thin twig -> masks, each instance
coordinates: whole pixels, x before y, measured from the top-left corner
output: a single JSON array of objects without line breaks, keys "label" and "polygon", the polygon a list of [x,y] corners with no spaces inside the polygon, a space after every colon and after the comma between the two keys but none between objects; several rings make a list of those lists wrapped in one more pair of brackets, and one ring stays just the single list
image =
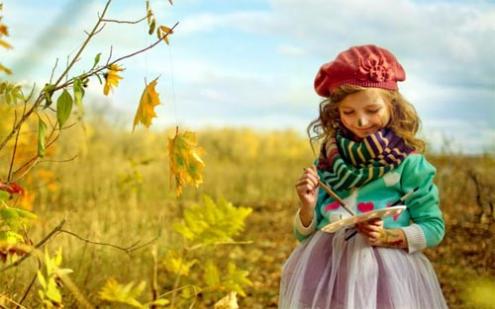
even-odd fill
[{"label": "thin twig", "polygon": [[[18,138],[19,138],[19,135],[20,129],[18,133],[16,136],[16,141],[14,144],[14,145],[11,162],[10,161],[9,171],[7,177],[7,182],[10,182],[11,178],[12,169],[16,151]],[[14,109],[14,117],[13,128],[15,128],[17,121],[17,109]]]},{"label": "thin twig", "polygon": [[178,26],[179,22],[176,22],[172,28],[158,40],[146,47],[139,50],[116,59],[110,62],[108,60],[105,66],[101,66],[79,76],[75,77],[71,79],[67,82],[63,84],[57,86],[52,90],[55,91],[64,88],[73,84],[75,79],[78,78],[83,80],[100,72],[112,65],[123,60],[144,52],[154,47],[160,43],[164,38],[168,37],[169,34],[173,33],[173,30]]},{"label": "thin twig", "polygon": [[[11,160],[8,174],[7,181],[10,182],[12,177],[12,171],[14,163],[18,144],[19,136],[21,129],[20,127],[17,133],[15,141]],[[25,101],[22,114],[24,115],[26,111],[26,108],[27,104]],[[15,119],[17,119],[17,111],[15,111]]]},{"label": "thin twig", "polygon": [[[134,251],[138,249],[136,248],[141,248],[142,246],[138,247],[136,246],[139,241],[132,245],[128,247],[124,247],[116,245],[109,243],[101,242],[97,242],[86,239],[73,232],[67,230],[61,229],[60,228],[59,232],[68,234],[77,238],[80,240],[90,244],[105,246],[106,246],[121,250],[128,254],[129,254]],[[150,243],[152,242],[148,242],[148,244]]]},{"label": "thin twig", "polygon": [[128,24],[136,24],[141,22],[147,18],[149,16],[146,16],[138,20],[134,21],[114,20],[116,19],[102,19],[103,22],[115,23]]},{"label": "thin twig", "polygon": [[24,102],[27,104],[31,99],[34,94],[34,92],[36,88],[36,83],[33,83],[33,86],[31,90],[29,95],[25,98]]},{"label": "thin twig", "polygon": [[111,64],[113,64],[115,63],[134,56],[148,50],[152,48],[158,44],[164,39],[168,37],[169,34],[173,33],[173,30],[178,26],[179,22],[176,22],[173,27],[162,36],[157,41],[150,45],[142,49],[135,52],[119,58],[113,61]]},{"label": "thin twig", "polygon": [[110,50],[108,58],[106,63],[106,67],[108,67],[110,61],[112,56],[113,51],[113,47],[111,44],[110,49]]},{"label": "thin twig", "polygon": [[[25,299],[29,293],[37,278],[37,272],[36,272],[33,277],[30,283],[26,289],[26,290],[23,295],[21,299],[19,300],[18,304],[19,305],[15,307],[18,308],[18,306],[22,304],[22,303]],[[42,264],[41,265],[41,261],[38,257],[37,259],[38,263],[38,272],[41,268]]]},{"label": "thin twig", "polygon": [[[6,296],[7,295],[1,295],[0,293],[0,296],[3,296],[3,298],[0,298],[1,299],[6,300],[15,305],[17,306],[15,308],[19,307],[23,309],[26,309],[26,307],[20,304]],[[2,304],[0,304],[0,308],[10,309],[7,307]]]},{"label": "thin twig", "polygon": [[49,81],[50,85],[51,84],[53,79],[54,73],[58,64],[59,58],[57,57],[53,68],[52,69]]},{"label": "thin twig", "polygon": [[[35,249],[39,248],[47,242],[52,236],[60,231],[65,223],[65,219],[64,219],[48,234],[39,242],[34,246]],[[1,269],[0,268],[0,272],[3,272],[9,269],[17,266],[29,257],[32,255],[28,252],[27,254],[23,256],[23,257],[9,265],[6,266]]]},{"label": "thin twig", "polygon": [[[86,47],[101,23],[101,20],[104,16],[112,0],[107,0],[105,7],[101,16],[96,23],[89,35],[86,39],[81,46],[73,59],[66,69],[62,73],[54,84],[54,87],[58,89],[57,87],[64,78],[65,76],[70,70],[83,51]],[[40,92],[32,107],[28,111],[17,124],[11,132],[4,138],[0,144],[0,150],[4,148],[7,143],[14,135],[20,127],[23,122],[27,120],[30,116],[38,107],[43,101],[44,97],[43,92]],[[69,81],[64,84],[69,85]]]},{"label": "thin twig", "polygon": [[99,29],[95,31],[93,35],[95,35],[99,33],[105,28],[106,24],[103,24]]},{"label": "thin twig", "polygon": [[78,155],[77,154],[72,157],[68,159],[62,160],[43,160],[38,162],[38,164],[45,163],[64,163],[68,162],[73,161],[80,155]]},{"label": "thin twig", "polygon": [[[151,290],[152,302],[155,302],[158,298],[158,288],[157,277],[158,269],[157,254],[157,250],[156,246],[153,246],[152,249],[151,253],[153,262],[151,273],[151,284],[150,282]],[[151,305],[149,309],[154,309],[158,307],[155,305]]]}]

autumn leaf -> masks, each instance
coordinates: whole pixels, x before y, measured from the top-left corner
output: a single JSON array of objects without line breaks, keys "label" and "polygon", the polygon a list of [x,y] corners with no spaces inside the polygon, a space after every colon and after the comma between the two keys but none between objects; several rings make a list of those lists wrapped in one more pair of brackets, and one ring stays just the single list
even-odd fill
[{"label": "autumn leaf", "polygon": [[0,34],[3,35],[7,36],[9,35],[8,32],[8,27],[6,25],[2,24],[0,24]]},{"label": "autumn leaf", "polygon": [[156,106],[160,104],[159,94],[157,93],[155,89],[157,83],[158,77],[150,83],[146,85],[141,96],[140,102],[137,111],[135,115],[133,126],[133,131],[136,126],[140,123],[147,127],[151,125],[152,118],[157,116],[154,110]]},{"label": "autumn leaf", "polygon": [[194,132],[186,131],[180,134],[177,127],[175,136],[173,138],[169,138],[169,142],[168,146],[169,154],[170,177],[174,176],[176,185],[176,194],[178,197],[182,194],[183,186],[187,184],[191,184],[197,187],[203,182],[203,175],[202,175],[205,165],[200,156],[204,153],[203,149],[197,146],[196,136]]},{"label": "autumn leaf", "polygon": [[111,302],[115,302],[131,306],[137,308],[143,308],[143,305],[136,299],[141,295],[145,288],[145,282],[143,281],[136,285],[133,281],[125,285],[121,284],[114,279],[110,277],[107,281],[104,286],[99,292],[99,298],[106,301]]},{"label": "autumn leaf", "polygon": [[173,30],[170,28],[164,25],[161,25],[157,30],[157,32],[158,38],[162,38],[167,45],[169,44],[168,36],[172,34],[173,34]]},{"label": "autumn leaf", "polygon": [[156,19],[155,19],[153,11],[151,9],[149,1],[146,1],[146,8],[147,14],[146,16],[149,29],[148,32],[150,35],[154,32],[156,24]]},{"label": "autumn leaf", "polygon": [[111,64],[108,68],[108,72],[104,75],[105,79],[104,91],[104,95],[108,95],[110,90],[114,87],[118,86],[119,82],[119,81],[123,78],[117,74],[125,69],[116,64]]}]

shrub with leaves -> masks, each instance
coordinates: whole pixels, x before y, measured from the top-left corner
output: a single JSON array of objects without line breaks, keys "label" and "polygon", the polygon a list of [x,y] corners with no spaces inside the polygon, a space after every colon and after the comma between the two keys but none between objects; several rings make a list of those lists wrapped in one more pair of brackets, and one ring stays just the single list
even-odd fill
[{"label": "shrub with leaves", "polygon": [[61,277],[73,272],[71,269],[64,268],[60,268],[62,261],[62,251],[60,248],[56,253],[54,257],[51,257],[45,249],[44,264],[44,271],[38,271],[37,276],[38,281],[41,287],[38,292],[43,308],[59,308],[63,307],[62,299],[62,295],[59,289],[61,285]]}]

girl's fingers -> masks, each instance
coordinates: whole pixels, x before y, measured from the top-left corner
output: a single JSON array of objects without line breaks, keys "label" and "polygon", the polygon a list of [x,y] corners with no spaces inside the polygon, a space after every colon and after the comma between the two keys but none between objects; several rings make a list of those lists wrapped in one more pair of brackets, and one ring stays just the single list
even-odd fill
[{"label": "girl's fingers", "polygon": [[315,187],[317,186],[317,182],[315,182],[312,180],[308,178],[304,178],[300,179],[296,184],[296,188],[298,186],[305,185],[309,185]]}]

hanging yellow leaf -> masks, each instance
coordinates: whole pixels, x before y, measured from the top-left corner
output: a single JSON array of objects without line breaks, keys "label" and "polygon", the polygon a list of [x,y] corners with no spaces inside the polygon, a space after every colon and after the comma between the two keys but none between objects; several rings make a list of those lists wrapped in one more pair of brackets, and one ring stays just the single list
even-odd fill
[{"label": "hanging yellow leaf", "polygon": [[119,81],[123,78],[117,74],[125,69],[116,64],[111,64],[108,69],[107,73],[104,74],[105,80],[104,91],[104,95],[108,95],[110,90],[113,86],[114,87],[118,86],[119,82]]},{"label": "hanging yellow leaf", "polygon": [[176,185],[176,195],[179,197],[182,193],[183,186],[187,184],[192,184],[197,188],[203,181],[203,170],[205,165],[200,156],[205,152],[202,148],[197,146],[196,136],[194,132],[186,131],[180,134],[177,127],[175,136],[173,138],[169,138],[168,151],[169,149],[169,155],[170,177],[174,176]]},{"label": "hanging yellow leaf", "polygon": [[159,38],[163,39],[166,44],[168,45],[169,43],[168,36],[172,34],[173,34],[173,30],[170,28],[164,25],[161,25],[157,30],[157,34]]},{"label": "hanging yellow leaf", "polygon": [[158,77],[150,83],[146,85],[143,91],[137,111],[134,118],[133,129],[134,130],[136,126],[140,123],[147,127],[151,126],[152,118],[157,117],[154,109],[155,107],[160,104],[159,94],[157,93],[155,89],[157,83]]}]

